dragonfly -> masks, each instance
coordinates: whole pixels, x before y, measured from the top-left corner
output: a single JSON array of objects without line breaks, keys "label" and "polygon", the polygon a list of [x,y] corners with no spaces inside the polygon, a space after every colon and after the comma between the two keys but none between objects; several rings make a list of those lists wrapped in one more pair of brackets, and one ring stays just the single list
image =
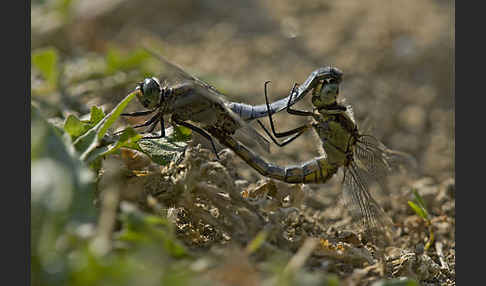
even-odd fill
[{"label": "dragonfly", "polygon": [[[290,105],[294,92],[291,93],[286,110],[290,115],[312,117],[312,121],[296,128],[283,132],[276,132],[271,112],[267,112],[272,134],[259,119],[258,123],[277,146],[282,147],[290,143],[308,130],[313,130],[321,140],[324,155],[296,165],[284,166],[278,166],[268,162],[243,145],[231,138],[221,138],[238,155],[263,176],[289,183],[325,183],[337,173],[340,168],[343,172],[343,177],[341,183],[344,201],[354,220],[361,221],[363,226],[368,230],[377,230],[381,232],[393,226],[391,220],[374,199],[369,190],[371,184],[375,182],[383,186],[385,177],[402,165],[415,164],[412,156],[406,153],[389,149],[374,136],[367,134],[362,134],[358,129],[351,106],[338,103],[339,87],[343,77],[329,77],[316,83],[312,89],[312,111],[292,109]],[[267,94],[267,81],[265,87],[265,98],[268,111],[270,111]],[[278,138],[285,138],[281,143]],[[298,88],[295,84],[293,90]]]},{"label": "dragonfly", "polygon": [[183,126],[201,135],[211,143],[212,149],[218,159],[219,157],[213,139],[213,133],[221,137],[233,137],[247,145],[257,144],[260,150],[269,151],[269,143],[264,137],[248,124],[248,121],[265,116],[270,112],[274,113],[284,110],[289,104],[293,104],[302,98],[307,89],[310,90],[321,79],[329,77],[338,77],[343,73],[338,69],[332,66],[315,69],[302,85],[302,89],[292,89],[294,100],[282,99],[270,104],[252,106],[247,104],[228,101],[223,94],[207,83],[186,72],[180,67],[154,52],[147,49],[150,54],[158,59],[167,68],[164,77],[149,77],[138,83],[134,91],[138,100],[147,110],[120,114],[127,117],[137,117],[152,114],[151,118],[141,124],[133,126],[134,128],[149,127],[141,133],[152,133],[159,123],[161,130],[160,135],[153,136],[149,135],[141,139],[157,139],[165,137],[165,126],[164,115],[170,115],[171,124]]},{"label": "dragonfly", "polygon": [[302,98],[318,85],[320,81],[332,78],[339,80],[342,80],[343,72],[337,68],[330,65],[331,66],[321,67],[311,72],[305,81],[300,85],[296,85],[291,89],[290,94],[286,97],[269,104],[254,105],[250,105],[242,103],[230,102],[228,105],[231,110],[239,115],[243,119],[247,121],[267,116],[269,113],[273,114],[281,111],[301,100]]}]

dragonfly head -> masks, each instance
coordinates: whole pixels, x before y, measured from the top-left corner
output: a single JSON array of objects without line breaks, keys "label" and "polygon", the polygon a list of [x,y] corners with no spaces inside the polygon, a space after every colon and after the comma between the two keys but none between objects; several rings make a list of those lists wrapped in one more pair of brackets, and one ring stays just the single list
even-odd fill
[{"label": "dragonfly head", "polygon": [[321,81],[313,90],[312,103],[316,108],[321,108],[326,106],[335,105],[337,102],[337,98],[339,94],[339,86],[341,79],[340,77],[336,78],[337,77],[330,77]]},{"label": "dragonfly head", "polygon": [[328,80],[332,78],[339,83],[342,81],[343,76],[343,72],[337,68],[332,66],[329,66],[329,78],[327,78]]},{"label": "dragonfly head", "polygon": [[160,101],[161,93],[161,88],[159,80],[154,77],[150,78],[146,78],[143,82],[141,82],[137,85],[136,90],[140,92],[137,93],[137,98],[144,107],[149,108],[154,108],[158,106]]}]

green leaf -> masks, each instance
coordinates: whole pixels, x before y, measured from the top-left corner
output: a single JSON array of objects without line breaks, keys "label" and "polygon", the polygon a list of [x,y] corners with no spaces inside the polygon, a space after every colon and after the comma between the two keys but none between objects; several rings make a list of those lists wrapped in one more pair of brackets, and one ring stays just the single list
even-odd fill
[{"label": "green leaf", "polygon": [[86,132],[90,128],[89,124],[87,124],[78,119],[77,117],[71,114],[67,118],[64,124],[64,131],[70,135],[73,140]]},{"label": "green leaf", "polygon": [[417,215],[421,217],[425,220],[429,219],[426,213],[423,208],[422,208],[418,205],[411,201],[408,201],[409,206],[414,210]]},{"label": "green leaf", "polygon": [[429,219],[429,217],[427,209],[425,203],[423,199],[420,195],[416,189],[413,189],[413,192],[415,200],[420,208],[421,208],[425,216],[424,219],[427,220]]},{"label": "green leaf", "polygon": [[90,118],[89,122],[94,126],[95,125],[105,117],[105,113],[102,110],[102,109],[95,106],[94,105],[91,109]]},{"label": "green leaf", "polygon": [[184,141],[181,141],[181,136],[177,134],[172,127],[166,129],[166,137],[158,139],[141,140],[137,143],[141,151],[150,157],[152,161],[160,165],[166,165],[173,161],[177,161],[182,158],[187,147],[187,143],[185,142],[191,138],[186,135]]},{"label": "green leaf", "polygon": [[[81,154],[80,158],[88,163],[100,156],[90,156],[91,153],[95,151],[96,148],[101,147],[100,143],[107,131],[113,124],[123,111],[126,107],[129,102],[136,96],[136,92],[133,92],[128,95],[107,115],[94,126],[86,132],[81,136],[76,139],[73,144],[76,150]],[[95,117],[99,116],[99,112],[91,110],[93,115],[94,113]],[[102,150],[102,152],[98,151],[99,155],[103,154],[107,150]],[[90,158],[90,161],[85,159]]]},{"label": "green leaf", "polygon": [[120,102],[106,117],[104,117],[105,122],[99,122],[101,123],[99,131],[97,135],[99,141],[100,140],[101,140],[103,136],[104,136],[106,132],[118,118],[131,100],[135,97],[138,91],[136,91],[131,93]]},{"label": "green leaf", "polygon": [[53,48],[46,48],[48,49],[37,50],[32,53],[32,64],[39,70],[41,74],[47,82],[50,88],[55,88],[57,85],[59,74],[58,59],[58,55],[57,51]]},{"label": "green leaf", "polygon": [[110,48],[107,53],[106,56],[107,69],[106,72],[108,74],[112,74],[118,71],[127,70],[139,67],[144,61],[150,57],[150,55],[146,50],[140,49],[134,51],[127,54],[122,54],[119,49],[114,48]]},{"label": "green leaf", "polygon": [[102,156],[106,156],[114,153],[120,149],[120,148],[125,147],[141,151],[140,148],[136,142],[143,136],[139,134],[131,127],[123,131],[123,132],[120,136],[119,140],[114,143],[107,146],[100,147],[90,154],[90,156],[85,160],[88,162],[93,162],[97,158]]},{"label": "green leaf", "polygon": [[91,110],[90,116],[90,120],[81,120],[77,118],[77,117],[73,115],[69,115],[64,124],[64,131],[70,135],[73,141],[74,140],[86,132],[93,127],[102,120],[105,116],[104,112],[100,108],[93,106]]},{"label": "green leaf", "polygon": [[247,253],[250,254],[258,250],[265,241],[268,235],[268,232],[263,230],[261,231],[260,231],[252,241],[247,245],[246,250]]},{"label": "green leaf", "polygon": [[165,218],[144,213],[135,208],[122,207],[122,213],[121,220],[124,225],[123,231],[119,237],[120,240],[137,244],[154,244],[158,246],[162,245],[167,252],[174,257],[181,257],[189,255],[186,249],[182,244],[180,244],[173,233],[173,228],[170,222]]},{"label": "green leaf", "polygon": [[175,134],[174,135],[174,139],[180,141],[187,141],[191,139],[192,134],[192,130],[186,127],[182,126],[178,125],[180,126],[176,126],[174,130]]},{"label": "green leaf", "polygon": [[416,201],[419,205],[420,206],[425,210],[426,210],[426,206],[424,201],[422,197],[420,195],[416,189],[413,189],[413,191],[414,197]]}]

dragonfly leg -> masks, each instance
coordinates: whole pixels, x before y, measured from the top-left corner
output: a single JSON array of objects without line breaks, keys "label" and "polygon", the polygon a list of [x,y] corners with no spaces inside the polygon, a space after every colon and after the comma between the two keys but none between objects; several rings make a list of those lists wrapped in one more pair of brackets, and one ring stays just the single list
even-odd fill
[{"label": "dragonfly leg", "polygon": [[[287,144],[289,143],[299,136],[302,132],[308,128],[308,126],[304,125],[285,132],[276,132],[275,129],[268,99],[267,90],[267,84],[271,82],[270,81],[266,81],[265,83],[264,92],[268,115],[272,132],[275,137],[280,138],[289,136],[297,133],[299,135],[297,135],[290,140]],[[261,127],[262,127],[272,140],[272,141],[278,145],[283,143],[277,143],[275,139],[270,135],[268,131],[259,120],[257,120]],[[291,108],[289,106],[291,101],[292,95],[291,96],[288,103],[287,109]],[[297,84],[295,84],[293,90],[294,90]]]},{"label": "dragonfly leg", "polygon": [[150,128],[143,132],[146,133],[151,133],[155,128],[158,122],[161,126],[161,134],[157,136],[146,136],[141,139],[157,139],[164,138],[165,136],[165,127],[164,120],[162,114],[159,114],[159,121],[155,122]]},{"label": "dragonfly leg", "polygon": [[[292,130],[291,131],[293,131],[297,130],[295,134],[291,137],[287,138],[282,142],[281,143],[277,141],[277,139],[272,136],[268,130],[263,124],[260,120],[257,120],[260,126],[271,139],[277,146],[282,147],[290,143],[306,131],[308,126],[305,125],[294,129]],[[287,131],[287,132],[291,132],[289,131]]]},{"label": "dragonfly leg", "polygon": [[[151,118],[147,121],[141,124],[133,126],[133,128],[138,128],[148,126],[155,122],[159,117],[159,114],[157,114]],[[157,123],[153,124],[156,125],[156,124]]]},{"label": "dragonfly leg", "polygon": [[[148,126],[152,124],[154,125],[151,128],[150,126],[150,131],[145,131],[142,133],[148,133],[152,132],[155,127],[157,123],[156,121],[159,117],[159,114],[157,114],[145,122],[141,124],[133,126],[132,128],[138,128]],[[114,134],[116,135],[121,134],[121,133],[126,130],[122,130],[115,133]]]},{"label": "dragonfly leg", "polygon": [[[289,99],[288,104],[286,109],[289,114],[300,116],[313,116],[313,112],[306,111],[293,109],[290,108],[293,95],[294,95],[294,91],[297,86],[297,84],[294,84],[294,86],[292,89],[292,91]],[[266,95],[266,86],[265,88],[265,97]]]},{"label": "dragonfly leg", "polygon": [[165,137],[165,126],[163,117],[160,113],[159,117],[160,115],[159,121],[157,122],[154,122],[151,127],[150,127],[142,133],[144,134],[148,133],[152,133],[155,128],[158,122],[159,124],[160,121],[161,129],[161,136],[156,138],[161,138]]},{"label": "dragonfly leg", "polygon": [[[142,132],[142,134],[151,133],[152,133],[156,126],[158,122],[154,122],[149,128]],[[163,135],[162,137],[166,136],[164,135],[166,134],[160,134]],[[161,132],[165,132],[163,131],[161,130]]]},{"label": "dragonfly leg", "polygon": [[193,125],[183,121],[175,120],[174,121],[175,123],[182,126],[186,127],[192,130],[193,131],[198,133],[204,137],[208,140],[209,140],[212,146],[214,152],[218,160],[220,159],[217,153],[217,151],[214,143],[213,140],[210,135],[203,130]]}]

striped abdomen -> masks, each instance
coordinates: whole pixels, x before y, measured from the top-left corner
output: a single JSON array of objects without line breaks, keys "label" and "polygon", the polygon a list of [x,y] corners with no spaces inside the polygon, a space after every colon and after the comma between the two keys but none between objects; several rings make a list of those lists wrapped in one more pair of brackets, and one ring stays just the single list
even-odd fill
[{"label": "striped abdomen", "polygon": [[277,166],[268,162],[240,143],[231,137],[222,135],[217,132],[211,132],[220,142],[232,150],[249,165],[264,176],[289,183],[324,183],[336,173],[338,169],[336,165],[331,165],[328,161],[325,156],[318,157],[298,165],[283,167]]}]

